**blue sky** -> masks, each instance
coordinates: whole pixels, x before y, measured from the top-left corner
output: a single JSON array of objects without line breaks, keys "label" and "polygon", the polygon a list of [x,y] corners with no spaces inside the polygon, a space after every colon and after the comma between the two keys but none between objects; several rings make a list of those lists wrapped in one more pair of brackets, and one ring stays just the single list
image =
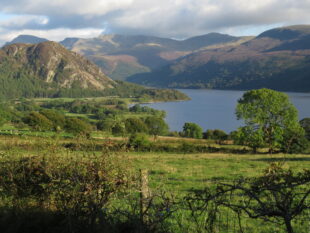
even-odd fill
[{"label": "blue sky", "polygon": [[298,24],[310,24],[310,0],[261,0],[257,1],[249,0],[51,0],[1,0],[0,17],[0,44],[12,39],[20,34],[31,34],[53,40],[61,40],[67,37],[94,37],[102,33],[135,34],[142,34],[176,38],[184,38],[214,32],[227,33],[233,35],[256,35],[270,28]]}]

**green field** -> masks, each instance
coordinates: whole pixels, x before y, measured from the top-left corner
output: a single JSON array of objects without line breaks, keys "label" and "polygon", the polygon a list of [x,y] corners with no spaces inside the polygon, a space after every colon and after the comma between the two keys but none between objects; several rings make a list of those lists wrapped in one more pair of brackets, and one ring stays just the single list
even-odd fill
[{"label": "green field", "polygon": [[[291,168],[295,173],[310,167],[310,154],[296,154],[292,155],[282,154],[241,154],[219,153],[180,153],[138,152],[122,150],[111,152],[101,148],[97,150],[98,145],[112,144],[127,139],[123,138],[98,139],[68,138],[57,137],[53,139],[49,137],[43,137],[25,136],[0,136],[0,162],[17,164],[13,161],[22,161],[27,158],[33,158],[37,161],[44,161],[48,166],[47,172],[51,172],[60,168],[64,171],[74,164],[74,167],[79,168],[87,173],[86,166],[88,162],[92,164],[110,154],[113,160],[112,164],[120,164],[135,177],[139,176],[140,169],[148,170],[149,188],[154,195],[164,192],[175,204],[168,208],[177,208],[159,225],[155,225],[159,229],[165,229],[174,232],[209,232],[204,229],[204,214],[198,216],[199,223],[194,220],[184,202],[184,198],[194,190],[202,190],[216,182],[230,182],[242,176],[247,177],[257,177],[273,162],[282,163],[284,168]],[[133,221],[137,213],[135,201],[138,193],[135,180],[132,191],[127,190],[125,195],[112,197],[108,208],[117,209],[116,213],[112,211],[113,216],[127,221]],[[261,233],[266,232],[285,232],[284,227],[276,224],[264,223],[260,220],[250,219],[242,216],[243,232]],[[228,211],[219,217],[218,222],[217,232],[239,232],[236,214]],[[30,206],[37,209],[36,204],[37,197],[23,197],[19,200],[22,204],[21,209],[26,208],[27,217]],[[308,223],[303,221],[293,222],[293,227],[301,233],[306,233]],[[212,146],[212,141],[190,139],[191,143],[200,145],[207,142]],[[181,143],[180,139],[173,138],[169,140],[162,138],[165,142],[174,145]],[[8,208],[10,201],[2,198],[1,208]],[[70,148],[65,146],[76,142],[78,147]],[[158,211],[162,208],[154,204],[152,211]],[[162,198],[154,202],[162,206]],[[126,214],[126,219],[120,212]],[[156,216],[151,215],[156,221]],[[128,214],[133,216],[128,218]]]},{"label": "green field", "polygon": [[[165,232],[188,233],[197,232],[238,233],[249,232],[253,233],[286,232],[282,220],[273,216],[266,218],[251,218],[243,212],[237,212],[222,205],[216,208],[205,199],[197,199],[197,195],[218,195],[223,189],[222,184],[230,185],[240,181],[253,182],[266,174],[266,171],[276,171],[275,176],[271,176],[271,181],[282,182],[285,176],[277,180],[283,169],[293,181],[299,173],[306,175],[297,179],[303,184],[292,190],[294,202],[300,200],[293,195],[309,191],[309,176],[306,169],[310,169],[310,160],[309,147],[303,148],[305,141],[294,141],[298,144],[302,142],[303,154],[284,154],[279,146],[272,154],[266,147],[261,146],[254,151],[250,144],[237,142],[232,134],[228,135],[220,130],[207,131],[197,139],[185,132],[170,132],[164,122],[165,112],[138,105],[129,108],[128,104],[139,100],[127,98],[103,97],[74,99],[70,98],[24,100],[11,101],[0,106],[2,118],[0,129],[0,232],[9,233],[21,232],[25,233],[48,232],[107,232],[120,233],[125,232],[150,233]],[[306,209],[290,222],[297,233],[309,233],[310,211]],[[246,194],[235,193],[229,195],[229,203],[245,203]],[[147,184],[142,182],[141,171],[147,172]],[[264,196],[264,202],[275,203],[274,197]],[[259,193],[265,182],[270,182],[268,176],[254,193]],[[310,202],[309,194],[305,200],[306,206]],[[162,130],[156,132],[151,130],[157,127]],[[208,203],[207,207],[196,207]],[[246,183],[248,188],[255,184]],[[228,198],[227,193],[220,198]]]},{"label": "green field", "polygon": [[186,154],[152,153],[130,153],[129,158],[133,161],[133,165],[137,168],[144,169],[148,169],[150,176],[151,183],[154,188],[164,185],[166,189],[180,193],[186,192],[192,189],[202,189],[212,181],[219,180],[231,180],[242,176],[249,177],[253,177],[261,174],[271,162],[283,162],[285,168],[290,168],[297,172],[310,167],[310,155],[287,155],[283,154],[271,155],[266,154],[262,155],[258,155],[248,154],[244,155],[228,154]]}]

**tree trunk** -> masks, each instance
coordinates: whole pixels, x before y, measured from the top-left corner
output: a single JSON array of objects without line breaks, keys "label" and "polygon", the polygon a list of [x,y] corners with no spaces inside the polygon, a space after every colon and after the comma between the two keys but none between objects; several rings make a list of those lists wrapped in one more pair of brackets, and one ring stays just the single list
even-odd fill
[{"label": "tree trunk", "polygon": [[285,221],[286,229],[288,233],[293,233],[293,229],[291,224],[291,220],[286,218]]}]

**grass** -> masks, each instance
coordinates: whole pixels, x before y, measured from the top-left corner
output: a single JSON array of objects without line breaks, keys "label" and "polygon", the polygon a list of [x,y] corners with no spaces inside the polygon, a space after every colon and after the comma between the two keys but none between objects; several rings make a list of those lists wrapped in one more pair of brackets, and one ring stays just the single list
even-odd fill
[{"label": "grass", "polygon": [[[253,177],[261,174],[264,169],[272,162],[283,162],[285,167],[289,167],[296,171],[301,171],[302,169],[310,167],[310,155],[300,154],[293,155],[279,154],[270,155],[266,154],[246,154],[200,153],[173,153],[129,152],[119,152],[118,159],[134,170],[136,174],[141,169],[147,169],[149,173],[150,188],[152,192],[163,190],[180,198],[189,193],[193,189],[202,189],[215,180],[232,180],[240,176]],[[91,140],[59,137],[54,139],[48,137],[44,138],[23,135],[25,136],[0,136],[0,161],[5,161],[32,156],[43,156],[49,160],[59,158],[65,161],[70,158],[80,159],[81,164],[87,159],[102,155],[101,151],[89,151],[85,150],[75,151],[63,147],[63,143],[85,143],[104,144],[104,139]],[[179,209],[173,216],[170,221],[173,226],[174,232],[198,232],[189,216],[189,212]],[[263,222],[251,220],[245,218],[246,232],[253,232],[257,233],[270,232],[283,232],[283,228],[265,223],[263,227],[257,228],[258,224],[260,227]],[[169,143],[176,143],[177,139],[171,138],[170,142],[165,138],[158,138]],[[201,144],[206,142],[202,140],[198,140],[193,142]],[[232,215],[230,221],[236,221],[236,217]],[[231,227],[237,223],[232,222],[226,226]],[[237,231],[221,231],[218,232],[239,232]],[[306,232],[302,230],[300,232]]]},{"label": "grass", "polygon": [[[257,176],[272,162],[283,162],[285,167],[289,167],[296,171],[310,167],[310,154],[291,155],[281,154],[275,154],[271,155],[267,154],[235,154],[213,153],[175,153],[141,152],[118,152],[129,158],[133,168],[137,171],[140,169],[148,169],[150,182],[152,188],[163,187],[167,190],[172,190],[177,193],[183,194],[192,189],[200,189],[204,187],[213,180],[231,180],[241,176],[250,177]],[[67,152],[63,145],[73,143],[79,144],[102,145],[109,139],[109,142],[118,141],[126,141],[126,138],[118,137],[112,137],[102,132],[94,132],[92,136],[96,138],[92,140],[76,139],[65,133],[59,134],[51,132],[40,132],[22,131],[23,135],[0,136],[0,152],[11,154],[11,150],[15,153],[36,155],[53,153],[58,156]],[[169,142],[166,137],[157,139],[168,144],[182,143],[182,141],[171,138]],[[101,152],[82,151],[74,153],[86,154],[99,153]],[[196,140],[197,144],[209,143],[204,140]],[[225,147],[234,145],[223,145]]]},{"label": "grass", "polygon": [[167,189],[176,191],[179,193],[185,193],[192,189],[200,189],[204,187],[213,180],[231,180],[241,176],[252,177],[259,175],[272,162],[283,162],[285,167],[291,167],[295,172],[310,167],[310,155],[287,155],[283,154],[271,155],[266,154],[260,155],[244,154],[246,155],[228,154],[180,154],[158,153],[131,153],[129,157],[133,162],[136,169],[149,169],[151,185],[154,189],[159,186],[163,186]]}]

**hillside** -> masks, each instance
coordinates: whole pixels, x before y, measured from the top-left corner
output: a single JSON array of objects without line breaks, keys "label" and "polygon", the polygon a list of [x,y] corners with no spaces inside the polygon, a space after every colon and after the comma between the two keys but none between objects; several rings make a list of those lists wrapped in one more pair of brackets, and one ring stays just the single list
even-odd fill
[{"label": "hillside", "polygon": [[115,35],[103,35],[96,38],[88,39],[68,38],[61,42],[65,46],[71,50],[86,56],[102,68],[104,72],[112,78],[118,80],[126,80],[126,78],[135,74],[148,72],[164,66],[181,57],[202,48],[215,45],[236,42],[241,38],[215,33],[211,33],[206,35],[191,38],[184,40],[177,40],[148,36],[139,35],[135,36]]},{"label": "hillside", "polygon": [[[136,74],[150,72],[167,65],[179,58],[192,53],[196,51],[208,48],[216,48],[239,44],[250,39],[247,37],[235,37],[228,35],[216,33],[210,33],[208,34],[194,37],[183,40],[177,40],[152,36],[136,35],[102,35],[98,37],[89,39],[73,38],[67,38],[60,42],[65,47],[86,57],[100,67],[106,75],[115,80],[125,80],[129,77]],[[7,44],[20,43],[38,43],[45,39],[29,36],[19,36]]]},{"label": "hillside", "polygon": [[239,45],[235,45],[215,48],[207,48],[183,57],[164,67],[152,72],[133,76],[127,80],[145,85],[161,87],[186,88],[207,88],[230,89],[248,89],[266,87],[286,91],[310,91],[310,26],[292,26],[290,27],[278,28],[266,31],[254,38]]},{"label": "hillside", "polygon": [[44,42],[37,44],[16,44],[8,45],[0,49],[0,85],[1,83],[0,94],[1,98],[38,97],[84,97],[93,96],[116,95],[124,97],[132,96],[138,98],[144,96],[144,98],[149,97],[158,100],[168,99],[172,100],[181,99],[187,99],[185,95],[176,91],[166,90],[157,90],[147,89],[137,85],[114,81],[104,74],[99,67],[82,56],[74,52],[68,50],[61,45],[55,42]]}]

